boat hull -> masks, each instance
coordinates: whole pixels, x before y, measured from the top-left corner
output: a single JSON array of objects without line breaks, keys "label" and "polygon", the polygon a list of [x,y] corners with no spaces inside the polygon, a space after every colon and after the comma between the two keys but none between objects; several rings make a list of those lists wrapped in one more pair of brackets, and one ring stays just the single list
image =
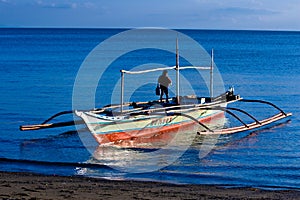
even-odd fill
[{"label": "boat hull", "polygon": [[76,112],[77,115],[82,118],[98,143],[103,144],[111,143],[116,144],[124,143],[124,141],[138,141],[142,143],[152,141],[167,141],[173,138],[178,131],[185,130],[195,127],[201,132],[205,128],[200,126],[194,119],[208,127],[212,127],[216,125],[213,121],[217,120],[224,119],[224,111],[206,110],[194,110],[189,112],[185,112],[184,114],[190,116],[195,119],[188,118],[184,116],[164,115],[136,116],[129,119],[120,119],[112,117],[110,118],[98,116],[89,112]]}]

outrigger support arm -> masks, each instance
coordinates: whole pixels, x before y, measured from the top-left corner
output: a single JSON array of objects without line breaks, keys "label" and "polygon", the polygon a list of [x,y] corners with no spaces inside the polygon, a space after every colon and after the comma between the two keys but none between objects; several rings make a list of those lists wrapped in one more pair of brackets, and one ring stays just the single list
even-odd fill
[{"label": "outrigger support arm", "polygon": [[171,115],[179,116],[183,116],[191,119],[196,122],[200,125],[206,129],[211,132],[215,132],[202,123],[195,118],[189,115],[182,113],[171,113]]},{"label": "outrigger support arm", "polygon": [[262,100],[252,100],[246,99],[242,99],[238,101],[247,102],[254,102],[266,104],[270,105],[278,110],[283,114],[286,116],[288,115],[288,114],[284,112],[284,111],[274,104],[270,102]]},{"label": "outrigger support arm", "polygon": [[56,114],[52,116],[40,124],[45,124],[51,120],[59,116],[66,114],[70,114],[74,112],[75,111],[72,110],[68,111],[63,111]]},{"label": "outrigger support arm", "polygon": [[235,110],[241,112],[245,114],[255,121],[257,124],[261,124],[257,119],[247,112],[243,110],[237,108],[227,107],[226,108],[226,109],[233,110]]},{"label": "outrigger support arm", "polygon": [[57,117],[63,115],[67,114],[71,114],[74,113],[74,110],[69,110],[71,111],[63,111],[56,114],[52,116],[40,124],[30,125],[23,125],[18,128],[22,131],[33,130],[35,130],[58,127],[71,126],[77,124],[83,124],[83,122],[82,120],[74,121],[63,122],[55,123],[48,123],[48,122]]},{"label": "outrigger support arm", "polygon": [[210,108],[198,108],[202,110],[204,109],[209,110],[220,110],[225,112],[231,115],[239,121],[246,127],[248,128],[248,125],[243,121],[235,114],[227,109],[223,107],[214,107]]},{"label": "outrigger support arm", "polygon": [[[206,126],[206,125],[199,121],[195,118],[189,115],[182,113],[167,113],[167,115],[174,116],[181,116],[186,117],[194,121],[199,124],[199,125],[203,127],[210,132],[214,133],[212,132],[215,132]],[[159,115],[166,116],[166,113],[162,114],[163,113],[151,113],[151,115]]]}]

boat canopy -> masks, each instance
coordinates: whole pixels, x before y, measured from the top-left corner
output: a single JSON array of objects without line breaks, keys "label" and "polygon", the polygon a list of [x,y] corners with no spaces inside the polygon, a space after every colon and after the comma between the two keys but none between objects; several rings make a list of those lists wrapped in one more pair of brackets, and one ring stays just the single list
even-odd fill
[{"label": "boat canopy", "polygon": [[[158,68],[145,70],[133,71],[121,70],[121,73],[130,74],[140,74],[152,72],[159,71],[169,70],[176,69],[176,66],[174,66],[170,67]],[[193,66],[183,66],[185,67],[180,67],[179,70],[190,69],[207,70],[211,70],[211,67],[207,67]]]},{"label": "boat canopy", "polygon": [[213,55],[213,50],[212,48],[211,55],[211,66],[184,66],[180,67],[179,64],[179,60],[178,47],[176,44],[176,66],[166,67],[157,68],[144,70],[132,71],[124,70],[120,70],[121,74],[121,99],[120,97],[121,112],[123,112],[124,96],[124,74],[141,74],[146,73],[160,71],[176,69],[176,96],[178,103],[179,101],[179,95],[180,97],[179,90],[180,84],[179,75],[179,71],[182,70],[189,69],[206,70],[210,70],[210,97],[213,98],[213,70],[214,62]]}]

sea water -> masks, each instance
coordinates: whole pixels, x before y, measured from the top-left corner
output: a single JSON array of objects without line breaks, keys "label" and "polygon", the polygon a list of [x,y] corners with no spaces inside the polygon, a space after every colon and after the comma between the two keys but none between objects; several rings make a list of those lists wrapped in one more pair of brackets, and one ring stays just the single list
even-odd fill
[{"label": "sea water", "polygon": [[[250,186],[272,189],[281,188],[300,189],[300,112],[299,108],[300,92],[300,32],[262,31],[193,30],[176,30],[200,43],[208,53],[214,48],[214,60],[223,79],[225,89],[233,85],[236,92],[246,99],[261,99],[273,102],[285,111],[294,113],[291,118],[260,130],[218,137],[202,156],[205,143],[210,140],[196,135],[194,143],[172,162],[168,163],[168,157],[159,155],[160,163],[148,163],[150,158],[145,157],[135,166],[141,169],[156,165],[157,169],[136,173],[126,171],[126,167],[132,162],[130,156],[145,155],[156,150],[144,148],[129,148],[99,147],[94,151],[100,157],[97,161],[87,149],[79,135],[90,134],[84,128],[77,133],[75,127],[67,127],[35,131],[21,132],[18,126],[26,124],[38,124],[57,112],[72,109],[72,92],[77,73],[85,59],[98,44],[117,34],[127,30],[117,29],[42,29],[2,28],[0,32],[0,65],[1,69],[0,102],[0,171],[31,172],[45,174],[68,175],[77,175],[113,179],[126,179],[159,181],[183,184],[215,184],[233,187],[238,186]],[[113,90],[120,77],[120,67],[127,69],[146,63],[156,63],[171,66],[175,65],[175,55],[169,52],[146,49],[146,51],[133,51],[113,63],[114,70],[106,70],[107,75],[100,80],[95,99],[95,105],[100,107],[111,103],[110,98],[113,94]],[[157,98],[154,93],[155,84],[145,84],[135,91],[130,100],[145,101]],[[262,107],[256,104],[252,107],[246,107],[241,103],[237,103],[234,107],[245,108],[260,119],[272,112],[269,106]],[[197,93],[208,95],[205,84],[200,81],[193,86]],[[59,117],[56,121],[73,120],[72,115]],[[169,156],[179,150],[171,147]],[[179,39],[179,52],[182,45]],[[185,62],[182,57],[180,65]],[[174,83],[170,89],[176,88]],[[190,79],[196,77],[187,75]],[[235,125],[235,121],[228,124]]]}]

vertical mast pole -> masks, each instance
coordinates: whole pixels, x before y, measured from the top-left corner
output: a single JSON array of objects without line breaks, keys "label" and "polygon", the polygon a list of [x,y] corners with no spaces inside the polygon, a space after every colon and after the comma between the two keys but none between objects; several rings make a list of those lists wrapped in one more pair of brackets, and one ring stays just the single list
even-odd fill
[{"label": "vertical mast pole", "polygon": [[179,85],[180,85],[179,80],[179,60],[178,45],[178,38],[176,38],[176,97],[178,105],[179,103],[179,94],[180,96],[179,92],[179,88],[180,90]]},{"label": "vertical mast pole", "polygon": [[211,59],[210,74],[210,97],[212,100],[213,96],[213,73],[214,59],[214,51],[212,48],[211,53]]},{"label": "vertical mast pole", "polygon": [[120,70],[121,74],[121,91],[120,100],[121,110],[121,114],[123,111],[124,97],[124,74],[123,70]]}]

